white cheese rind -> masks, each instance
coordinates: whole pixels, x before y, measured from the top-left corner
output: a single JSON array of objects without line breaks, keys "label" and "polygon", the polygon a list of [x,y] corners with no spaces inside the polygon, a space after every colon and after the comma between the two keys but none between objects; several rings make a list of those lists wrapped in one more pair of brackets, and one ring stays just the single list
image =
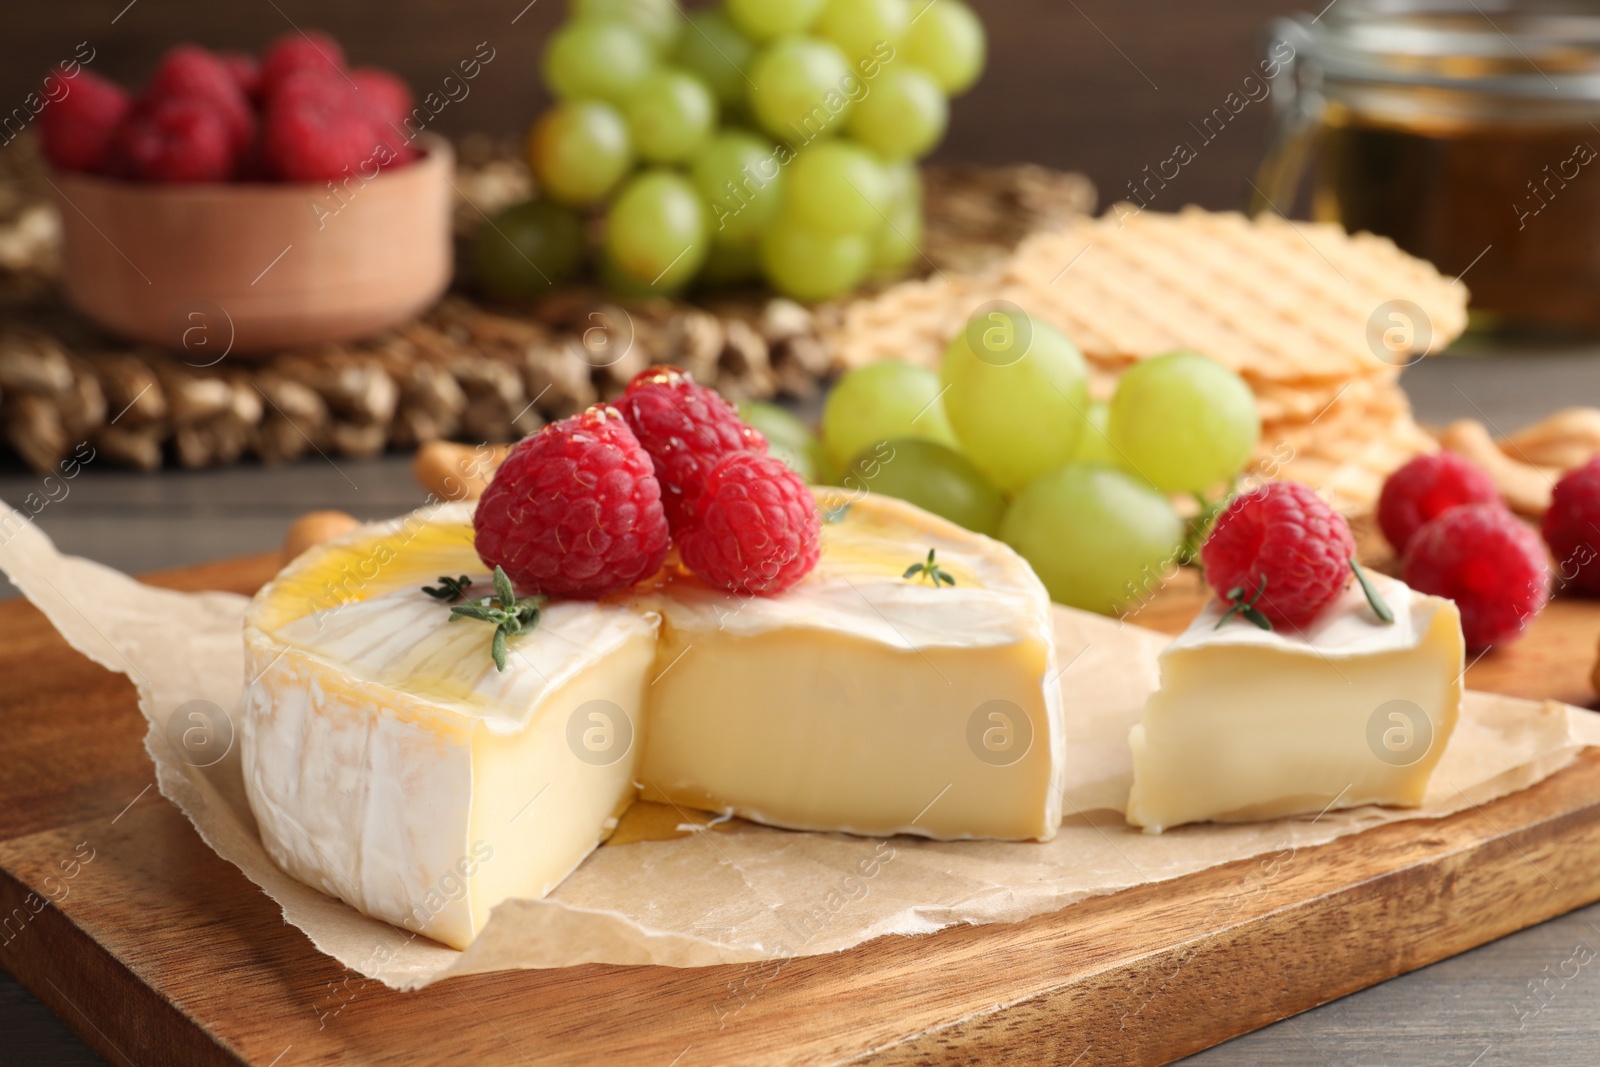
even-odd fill
[{"label": "white cheese rind", "polygon": [[1371,804],[1419,805],[1456,722],[1461,697],[1464,651],[1457,609],[1449,600],[1418,594],[1394,579],[1374,574],[1371,579],[1396,616],[1394,624],[1381,624],[1355,587],[1305,633],[1267,632],[1237,618],[1216,629],[1221,610],[1215,602],[1161,654],[1161,684],[1130,733],[1135,775],[1127,809],[1129,823],[1154,831],[1198,821],[1247,821]]},{"label": "white cheese rind", "polygon": [[[461,949],[471,942],[495,904],[509,897],[539,897],[560,882],[598,843],[608,822],[633,800],[638,744],[631,740],[611,758],[580,758],[569,735],[569,720],[597,699],[607,716],[638,724],[646,675],[655,655],[656,616],[620,606],[552,604],[536,631],[514,641],[506,672],[497,672],[489,656],[489,624],[449,619],[448,607],[420,592],[442,572],[473,571],[458,552],[442,562],[424,537],[406,542],[415,558],[397,555],[345,599],[284,622],[272,616],[281,594],[270,585],[254,601],[246,621],[247,685],[241,739],[246,792],[269,855],[292,875],[372,915]],[[404,529],[400,520],[365,530],[361,537],[378,543]],[[459,523],[471,514],[450,508],[443,517]],[[296,566],[314,569],[322,564],[313,555]],[[488,576],[478,573],[474,590],[488,588]]]}]

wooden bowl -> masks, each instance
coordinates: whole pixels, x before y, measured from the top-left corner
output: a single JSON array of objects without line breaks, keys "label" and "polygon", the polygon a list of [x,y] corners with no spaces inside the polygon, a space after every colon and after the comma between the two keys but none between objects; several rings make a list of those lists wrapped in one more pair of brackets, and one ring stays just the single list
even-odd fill
[{"label": "wooden bowl", "polygon": [[66,172],[52,176],[63,225],[63,272],[67,297],[85,315],[112,332],[179,351],[191,360],[357,338],[401,323],[434,303],[448,284],[452,268],[450,179],[454,156],[447,141],[424,134],[418,161],[364,180],[357,174],[338,184],[264,184],[146,185]]}]

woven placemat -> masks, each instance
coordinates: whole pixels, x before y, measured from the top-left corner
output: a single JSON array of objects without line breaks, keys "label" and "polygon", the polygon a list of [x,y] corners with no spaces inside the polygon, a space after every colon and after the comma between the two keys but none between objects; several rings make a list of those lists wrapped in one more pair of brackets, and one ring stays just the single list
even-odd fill
[{"label": "woven placemat", "polygon": [[[25,137],[0,152],[0,439],[36,471],[51,472],[90,449],[110,463],[149,470],[166,465],[197,468],[254,460],[276,464],[318,452],[359,458],[439,439],[503,443],[619,392],[636,372],[655,362],[678,363],[731,398],[811,397],[839,367],[826,336],[849,301],[811,308],[757,291],[710,294],[690,301],[618,302],[597,288],[577,286],[520,306],[495,302],[476,290],[467,269],[440,303],[414,322],[372,339],[258,357],[229,356],[211,365],[107,336],[63,304],[59,291],[59,226],[40,159]],[[1022,164],[1008,167],[928,167],[925,172],[926,229],[918,273],[974,271],[1007,255],[1026,235],[1094,209],[1095,190],[1084,176]],[[532,185],[516,143],[473,136],[458,143],[457,258],[485,217],[528,196]],[[874,296],[875,286],[851,299]]]}]

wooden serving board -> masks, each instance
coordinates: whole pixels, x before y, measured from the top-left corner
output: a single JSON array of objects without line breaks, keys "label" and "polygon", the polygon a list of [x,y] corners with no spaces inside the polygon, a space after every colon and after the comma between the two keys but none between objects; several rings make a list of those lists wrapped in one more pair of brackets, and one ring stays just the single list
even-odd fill
[{"label": "wooden serving board", "polygon": [[[1161,1063],[1600,899],[1600,753],[1592,752],[1536,787],[1440,821],[1393,823],[1270,863],[1253,859],[1096,899],[1022,923],[951,929],[921,938],[887,938],[834,956],[692,970],[598,966],[451,979],[418,993],[398,994],[343,969],[282,921],[277,906],[202,843],[183,815],[156,792],[132,685],[74,653],[29,604],[0,603],[0,918],[0,964],[49,1005],[110,1064],[249,1064],[268,1067],[364,1062],[647,1065],[950,1062]],[[1476,688],[1589,704],[1600,605],[1555,602],[1519,645],[1473,664],[1467,679]],[[252,591],[278,567],[276,556],[260,556],[154,576],[169,588]],[[1136,621],[1170,630],[1182,626],[1200,602],[1193,587],[1166,591]]]}]

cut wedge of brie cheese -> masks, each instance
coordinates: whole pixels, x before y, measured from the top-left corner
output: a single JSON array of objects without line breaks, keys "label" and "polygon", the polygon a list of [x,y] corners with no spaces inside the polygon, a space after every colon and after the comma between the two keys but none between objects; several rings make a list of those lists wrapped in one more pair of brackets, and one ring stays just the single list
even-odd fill
[{"label": "cut wedge of brie cheese", "polygon": [[[875,835],[907,833],[939,838],[1050,838],[1059,824],[1063,742],[1053,659],[1053,626],[1048,595],[1025,562],[1007,547],[889,498],[871,497],[854,506],[839,524],[824,527],[821,560],[804,582],[776,598],[737,598],[695,582],[673,584],[639,601],[662,618],[660,672],[650,682],[648,736],[639,773],[645,798],[738,814],[774,826]],[[908,564],[921,561],[930,547],[957,584],[939,587],[903,577]]]},{"label": "cut wedge of brie cheese", "polygon": [[[247,793],[269,855],[293,876],[376,916],[459,948],[469,944],[499,901],[547,894],[601,841],[637,796],[795,828],[942,838],[1048,839],[1058,826],[1065,744],[1048,596],[1028,566],[1007,547],[894,500],[875,497],[857,502],[823,527],[821,563],[801,584],[776,598],[742,597],[712,589],[672,566],[628,596],[599,603],[551,601],[534,630],[511,640],[506,672],[493,667],[488,623],[450,619],[449,605],[421,591],[442,575],[472,577],[471,596],[490,591],[489,575],[472,547],[471,505],[445,505],[370,527],[301,555],[255,597],[246,619],[247,689],[241,744]],[[931,547],[956,586],[935,586],[902,577]]]},{"label": "cut wedge of brie cheese", "polygon": [[1415,592],[1399,581],[1373,573],[1369,579],[1396,619],[1383,624],[1355,584],[1308,629],[1266,632],[1237,616],[1218,627],[1223,608],[1216,599],[1160,656],[1160,688],[1146,702],[1140,723],[1130,730],[1135,780],[1126,810],[1129,823],[1153,831],[1199,821],[1247,821],[1373,804],[1418,806],[1457,720],[1464,669],[1464,648],[1457,608],[1451,601]]}]

